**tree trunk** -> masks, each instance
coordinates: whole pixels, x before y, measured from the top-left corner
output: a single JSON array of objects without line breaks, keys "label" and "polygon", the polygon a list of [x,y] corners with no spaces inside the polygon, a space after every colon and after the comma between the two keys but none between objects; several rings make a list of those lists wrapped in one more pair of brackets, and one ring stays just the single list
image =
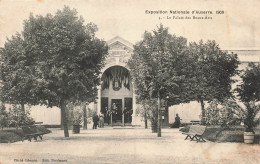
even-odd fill
[{"label": "tree trunk", "polygon": [[165,122],[168,127],[169,125],[169,111],[168,100],[167,100],[165,113],[164,118],[165,116]]},{"label": "tree trunk", "polygon": [[25,108],[24,103],[21,103],[21,107],[23,112],[25,112]]},{"label": "tree trunk", "polygon": [[144,115],[145,125],[145,129],[149,128],[148,127],[147,122],[147,108],[146,110],[145,105],[143,105]]},{"label": "tree trunk", "polygon": [[145,120],[145,129],[148,129],[148,122],[146,117]]},{"label": "tree trunk", "polygon": [[73,103],[73,108],[72,109],[66,108],[66,113],[67,119],[68,121],[67,120],[68,125],[68,129],[71,130],[72,130],[73,126],[74,111],[74,105]]},{"label": "tree trunk", "polygon": [[161,114],[160,110],[161,106],[161,101],[160,96],[158,91],[158,115],[157,130],[157,137],[161,137]]},{"label": "tree trunk", "polygon": [[87,116],[86,103],[84,103],[83,108],[83,129],[87,129]]},{"label": "tree trunk", "polygon": [[145,111],[144,115],[144,119],[145,129],[148,129],[147,114],[146,108],[145,110],[144,113]]},{"label": "tree trunk", "polygon": [[61,113],[63,125],[64,131],[64,137],[69,137],[68,127],[66,113],[66,104],[64,100],[61,100],[61,106],[60,104],[61,108]]},{"label": "tree trunk", "polygon": [[65,130],[64,129],[63,121],[62,110],[60,114],[61,120],[61,130]]},{"label": "tree trunk", "polygon": [[205,125],[206,124],[205,115],[205,109],[204,105],[205,105],[203,100],[200,100],[202,113],[201,122],[202,125]]}]

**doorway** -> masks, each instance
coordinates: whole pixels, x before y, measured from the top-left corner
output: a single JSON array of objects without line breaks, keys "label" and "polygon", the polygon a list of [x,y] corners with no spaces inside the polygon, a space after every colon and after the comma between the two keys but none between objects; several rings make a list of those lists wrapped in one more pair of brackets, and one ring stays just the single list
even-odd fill
[{"label": "doorway", "polygon": [[101,100],[101,112],[104,116],[104,123],[108,125],[110,124],[110,116],[108,110],[109,109],[108,106],[109,106],[108,103],[109,99],[108,101],[108,97],[102,97]]},{"label": "doorway", "polygon": [[132,107],[132,98],[125,98],[124,100],[125,104],[124,109],[124,123],[132,123],[132,116],[133,112]]},{"label": "doorway", "polygon": [[112,119],[113,123],[122,123],[122,99],[111,99],[111,105],[112,115]]}]

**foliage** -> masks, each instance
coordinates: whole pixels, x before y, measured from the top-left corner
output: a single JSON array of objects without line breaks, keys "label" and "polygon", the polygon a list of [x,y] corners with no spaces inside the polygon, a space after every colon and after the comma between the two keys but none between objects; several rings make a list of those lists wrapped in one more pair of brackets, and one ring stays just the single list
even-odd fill
[{"label": "foliage", "polygon": [[0,53],[0,74],[2,86],[1,87],[1,100],[7,103],[14,104],[23,104],[27,103],[34,104],[32,93],[33,95],[33,90],[31,90],[36,81],[32,73],[32,68],[29,67],[26,59],[25,44],[21,34],[17,33],[11,39],[7,39],[6,44],[5,42],[4,48],[1,48]]},{"label": "foliage", "polygon": [[21,106],[22,105],[12,105],[12,106],[8,111],[6,108],[4,105],[5,104],[1,104],[0,115],[0,126],[3,130],[3,127],[8,127],[12,126],[17,128],[24,125],[30,125],[34,123],[33,119],[30,116],[30,114],[29,110],[23,110]]},{"label": "foliage", "polygon": [[240,113],[241,119],[242,120],[243,120],[245,128],[245,131],[250,132],[254,132],[254,127],[256,127],[260,122],[260,118],[258,114],[259,114],[260,108],[260,104],[253,101],[249,102],[244,102],[244,104],[243,106],[239,105],[234,101],[230,103],[232,103],[232,108],[238,113]]},{"label": "foliage", "polygon": [[83,108],[82,110],[83,103],[79,102],[74,102],[76,103],[69,102],[71,103],[68,103],[66,107],[67,111],[67,115],[69,115],[68,119],[69,118],[70,118],[69,123],[73,125],[80,125],[83,121]]},{"label": "foliage", "polygon": [[257,65],[253,63],[249,63],[249,64],[246,70],[241,74],[242,84],[238,85],[238,86],[236,89],[237,92],[239,97],[242,102],[259,101],[260,101],[260,64]]},{"label": "foliage", "polygon": [[258,114],[260,110],[260,106],[258,102],[256,101],[260,101],[260,64],[256,65],[253,63],[249,63],[249,65],[245,71],[240,75],[242,82],[241,84],[237,86],[236,90],[238,94],[239,99],[244,103],[245,109],[244,111],[243,109],[243,116],[245,126],[245,130],[248,132],[253,131],[253,128],[258,125],[260,121],[260,117],[257,118],[257,114]]},{"label": "foliage", "polygon": [[224,100],[224,101],[221,105],[222,107],[220,109],[221,115],[221,119],[220,119],[222,127],[228,127],[232,125],[240,125],[243,119],[243,112],[240,110],[242,109],[237,103],[234,99],[226,99],[228,100]]},{"label": "foliage", "polygon": [[[67,102],[86,101],[90,102],[94,100],[97,92],[97,86],[100,82],[99,74],[104,62],[108,49],[105,42],[95,37],[95,33],[98,27],[92,23],[85,25],[82,17],[78,17],[76,10],[72,10],[68,7],[64,7],[63,11],[59,9],[55,15],[48,14],[45,16],[36,16],[30,15],[29,19],[24,21],[24,28],[21,35],[17,35],[11,40],[7,40],[5,47],[1,51],[2,58],[1,71],[1,75],[3,86],[3,94],[5,99],[13,103],[45,104],[49,106],[55,106],[60,107],[63,120],[65,138],[69,136],[67,128],[67,122],[65,110]],[[21,96],[25,96],[24,100]]]},{"label": "foliage", "polygon": [[203,123],[205,116],[204,101],[211,101],[216,98],[219,101],[223,101],[224,99],[232,96],[231,85],[234,81],[232,77],[237,74],[236,67],[237,69],[239,63],[236,54],[227,54],[227,52],[220,49],[218,44],[214,41],[208,41],[204,44],[202,40],[198,44],[194,42],[190,43],[187,47],[187,40],[182,37],[177,37],[168,33],[168,29],[160,25],[157,30],[154,30],[153,33],[145,32],[143,40],[134,46],[134,53],[128,64],[135,83],[136,93],[139,97],[140,100],[146,99],[151,97],[164,99],[169,96],[168,103],[171,105],[195,100],[201,103]]},{"label": "foliage", "polygon": [[77,108],[73,110],[73,125],[80,125],[83,121],[83,110],[79,108]]},{"label": "foliage", "polygon": [[210,102],[208,107],[206,108],[205,113],[206,120],[205,120],[207,125],[218,125],[221,117],[220,113],[220,109],[218,107],[218,101],[216,100],[212,100],[214,101]]},{"label": "foliage", "polygon": [[185,56],[184,49],[186,48],[186,44],[187,40],[182,37],[177,37],[174,35],[169,34],[168,29],[163,27],[161,24],[153,33],[147,32],[144,33],[143,40],[138,43],[134,46],[134,53],[128,63],[132,77],[135,83],[136,93],[139,97],[138,99],[141,100],[160,97],[160,99],[165,99],[168,95],[169,101],[167,102],[174,104],[184,100],[180,100],[181,92],[181,87],[185,80],[185,77],[182,71],[189,67],[188,57]]},{"label": "foliage", "polygon": [[103,61],[107,52],[107,47],[105,46],[105,42],[100,40],[95,37],[95,29],[92,23],[89,30],[83,23],[83,19],[78,17],[76,10],[70,10],[67,6],[61,12],[59,9],[55,16],[48,14],[46,17],[40,16],[35,17],[31,15],[29,19],[25,21],[24,32],[24,37],[29,49],[28,56],[32,56],[37,64],[37,67],[40,71],[37,77],[42,79],[42,85],[38,87],[40,95],[38,94],[43,103],[47,103],[47,105],[52,106],[52,105],[59,106],[61,99],[69,102],[92,99],[95,95],[97,91],[96,85],[99,84],[99,76],[100,70],[103,65]]},{"label": "foliage", "polygon": [[0,110],[0,126],[2,129],[3,131],[3,127],[9,126],[8,125],[8,112],[7,114],[6,109],[3,103],[1,103]]},{"label": "foliage", "polygon": [[198,44],[194,42],[190,43],[189,48],[189,52],[193,59],[192,68],[193,68],[191,76],[189,78],[189,85],[190,99],[195,100],[201,103],[202,113],[202,123],[205,123],[205,116],[204,101],[211,101],[215,99],[221,102],[230,97],[232,97],[231,85],[235,82],[232,78],[234,76],[238,73],[236,69],[238,66],[239,62],[236,54],[227,54],[227,52],[220,49],[218,44],[214,41],[209,40],[204,44],[202,40]]},{"label": "foliage", "polygon": [[[143,40],[136,44],[134,47],[133,55],[131,57],[128,63],[130,69],[130,73],[135,85],[135,91],[138,96],[138,100],[141,101],[145,100],[150,101],[155,98],[159,99],[158,100],[158,111],[160,110],[161,100],[167,100],[169,105],[176,104],[183,102],[187,102],[190,100],[186,98],[185,93],[183,88],[185,87],[186,80],[184,72],[185,72],[186,68],[189,68],[191,60],[190,59],[185,52],[187,44],[187,40],[182,37],[177,37],[168,33],[168,28],[164,28],[162,24],[152,33],[148,32],[144,32]],[[160,137],[161,135],[161,113],[159,112],[157,118],[155,115],[153,119],[158,119],[157,124],[157,136]]]},{"label": "foliage", "polygon": [[258,114],[260,110],[260,104],[256,105],[256,104],[253,100],[252,102],[246,103],[245,102],[246,109],[243,114],[244,114],[244,120],[245,128],[246,132],[254,132],[253,128],[257,126],[258,124],[259,126],[260,120],[260,116],[256,117]]},{"label": "foliage", "polygon": [[92,108],[87,107],[89,108],[87,108],[88,118],[88,122],[89,124],[92,120],[92,117],[96,114],[96,110]]},{"label": "foliage", "polygon": [[157,104],[157,100],[155,99],[145,99],[147,100],[142,100],[140,103],[140,105],[137,110],[137,111],[142,117],[146,117],[152,124],[156,124],[157,123],[158,113]]},{"label": "foliage", "polygon": [[212,102],[208,108],[206,110],[206,116],[210,116],[208,117],[207,118],[207,123],[211,125],[220,124],[224,127],[229,127],[232,125],[239,125],[242,121],[244,124],[246,132],[247,131],[253,131],[253,128],[257,126],[260,122],[260,117],[257,117],[258,114],[260,110],[260,106],[259,102],[258,104],[252,101],[248,103],[244,103],[244,105],[243,106],[238,104],[234,99],[228,99],[219,105],[216,100]]},{"label": "foliage", "polygon": [[234,100],[230,99],[224,100],[222,103],[214,99],[209,105],[206,109],[205,112],[206,120],[205,120],[207,125],[220,125],[223,127],[229,127],[232,125],[238,125],[241,123],[243,116],[241,109],[241,108]]},{"label": "foliage", "polygon": [[30,117],[30,113],[29,110],[22,110],[21,106],[17,105],[12,105],[12,108],[9,109],[8,116],[8,126],[15,126],[16,128],[22,126],[26,125],[30,125],[34,123],[34,120]]}]

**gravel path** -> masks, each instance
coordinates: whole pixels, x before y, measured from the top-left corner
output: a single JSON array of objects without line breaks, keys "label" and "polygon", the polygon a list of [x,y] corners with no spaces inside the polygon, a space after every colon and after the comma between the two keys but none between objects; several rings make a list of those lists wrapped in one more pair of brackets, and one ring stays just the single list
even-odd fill
[{"label": "gravel path", "polygon": [[110,127],[105,127],[107,128],[92,130],[81,130],[81,134],[70,134],[70,138],[63,138],[63,131],[57,129],[53,129],[51,134],[44,135],[43,141],[31,142],[27,141],[5,144],[0,144],[0,164],[21,163],[55,163],[64,164],[71,163],[76,164],[91,163],[183,163],[187,164],[194,163],[198,164],[205,163],[235,163],[245,163],[249,164],[254,163],[260,163],[260,145],[248,145],[241,143],[215,143],[208,141],[205,143],[197,143],[184,140],[185,136],[180,133],[177,129],[162,129],[162,137],[158,138],[155,133],[151,133],[151,129],[136,128],[122,129],[114,129]]}]

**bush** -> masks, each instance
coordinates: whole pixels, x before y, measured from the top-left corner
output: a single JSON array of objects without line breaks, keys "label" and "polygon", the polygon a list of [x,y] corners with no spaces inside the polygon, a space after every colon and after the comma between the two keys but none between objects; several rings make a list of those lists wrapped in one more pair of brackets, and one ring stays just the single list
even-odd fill
[{"label": "bush", "polygon": [[4,105],[2,104],[1,103],[0,110],[0,126],[2,129],[3,131],[3,127],[9,126],[8,125],[8,112],[7,114],[6,109]]},{"label": "bush", "polygon": [[73,114],[73,125],[80,125],[83,121],[83,113],[82,109],[74,109]]},{"label": "bush", "polygon": [[28,110],[26,110],[24,111],[21,107],[17,105],[13,105],[11,109],[10,107],[8,114],[7,113],[8,118],[7,116],[8,122],[8,126],[15,127],[17,128],[24,125],[32,125],[34,123],[33,119],[29,116],[30,114]]},{"label": "bush", "polygon": [[206,108],[205,113],[206,118],[205,122],[206,120],[206,125],[218,125],[219,123],[220,118],[221,120],[221,113],[219,108],[218,107],[218,101],[216,100],[212,100],[214,101],[210,102],[209,107]]},{"label": "bush", "polygon": [[243,117],[245,129],[246,132],[254,132],[253,128],[254,129],[258,124],[259,126],[260,121],[260,117],[257,117],[258,112],[259,114],[260,108],[260,104],[257,105],[254,101],[252,101],[248,103],[245,103],[245,109],[243,113]]},{"label": "bush", "polygon": [[232,125],[240,125],[243,117],[243,113],[241,112],[240,108],[234,100],[228,99],[221,103],[220,103],[216,100],[211,101],[209,107],[207,107],[205,111],[206,119],[206,124],[209,125],[220,125],[223,127],[229,127]]},{"label": "bush", "polygon": [[158,118],[158,117],[157,100],[155,99],[146,99],[148,100],[144,100],[140,102],[141,106],[139,106],[138,110],[137,108],[137,113],[141,115],[144,119],[146,117],[151,123],[152,124],[156,126],[157,126]]}]

